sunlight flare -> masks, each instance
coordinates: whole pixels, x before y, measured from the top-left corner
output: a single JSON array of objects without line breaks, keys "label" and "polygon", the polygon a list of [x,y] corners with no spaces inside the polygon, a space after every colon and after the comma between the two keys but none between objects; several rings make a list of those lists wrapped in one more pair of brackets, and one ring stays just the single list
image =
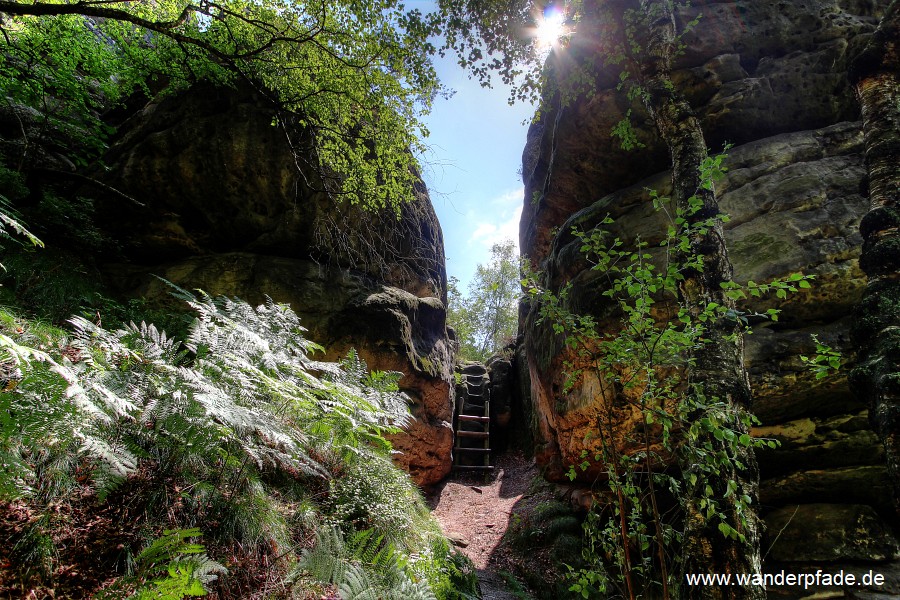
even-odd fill
[{"label": "sunlight flare", "polygon": [[565,34],[565,23],[566,17],[564,11],[555,5],[551,5],[546,8],[543,14],[537,21],[537,25],[535,35],[536,42],[539,47],[548,49],[558,42],[561,37]]}]

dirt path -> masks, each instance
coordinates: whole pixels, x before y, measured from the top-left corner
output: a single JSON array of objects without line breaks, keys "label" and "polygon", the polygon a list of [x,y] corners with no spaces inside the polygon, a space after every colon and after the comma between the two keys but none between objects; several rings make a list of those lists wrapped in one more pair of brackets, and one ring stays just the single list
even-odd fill
[{"label": "dirt path", "polygon": [[497,564],[501,564],[499,544],[508,527],[513,507],[527,490],[531,481],[536,475],[536,468],[520,454],[507,454],[498,458],[494,472],[486,477],[481,474],[462,474],[452,476],[438,488],[430,500],[434,515],[440,523],[445,533],[473,562],[478,572],[485,600],[516,600],[516,596],[510,593],[505,587],[502,579],[496,571]]}]

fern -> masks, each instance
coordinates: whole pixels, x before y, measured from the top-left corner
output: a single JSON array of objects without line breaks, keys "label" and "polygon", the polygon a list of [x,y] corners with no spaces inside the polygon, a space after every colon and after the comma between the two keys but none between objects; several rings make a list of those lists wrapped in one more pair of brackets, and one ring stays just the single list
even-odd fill
[{"label": "fern", "polygon": [[201,531],[195,527],[190,529],[171,530],[164,531],[162,536],[156,539],[147,547],[140,552],[136,558],[136,563],[139,570],[151,569],[161,563],[170,561],[178,555],[201,554],[204,550],[203,545],[186,541],[194,537],[198,537],[202,535]]},{"label": "fern", "polygon": [[[32,233],[28,231],[14,212],[8,199],[4,196],[0,194],[0,238],[14,239],[12,234],[22,237],[35,247],[44,247],[44,243]],[[0,262],[0,269],[5,270],[5,267]]]},{"label": "fern", "polygon": [[332,583],[344,581],[349,563],[344,556],[345,552],[343,538],[338,528],[325,526],[317,532],[316,545],[312,550],[304,550],[297,568],[306,571],[315,579],[327,583]]},{"label": "fern", "polygon": [[349,564],[342,580],[337,582],[340,595],[343,600],[381,600],[383,596],[384,590],[374,582],[367,571],[358,565],[353,564]]},{"label": "fern", "polygon": [[337,585],[343,600],[436,600],[426,581],[414,582],[408,573],[406,557],[372,530],[365,530],[354,533],[347,542],[337,527],[326,526],[318,531],[316,546],[303,552],[297,568],[306,572],[316,580]]},{"label": "fern", "polygon": [[[175,289],[196,311],[197,318],[183,344],[146,322],[111,331],[82,318],[71,318],[72,338],[57,330],[50,339],[11,336],[16,324],[0,313],[0,365],[17,383],[14,391],[0,394],[0,495],[37,498],[40,490],[65,489],[63,476],[59,486],[36,485],[40,464],[59,464],[61,469],[85,468],[91,473],[99,502],[122,488],[140,467],[140,484],[127,488],[143,494],[130,502],[141,507],[153,527],[161,514],[188,529],[168,531],[136,557],[137,577],[150,581],[134,598],[172,598],[201,593],[206,584],[224,569],[205,555],[202,546],[189,541],[203,527],[207,535],[241,546],[245,552],[285,554],[299,534],[290,527],[311,528],[322,522],[347,522],[347,542],[337,527],[320,527],[317,549],[304,553],[301,562],[320,581],[333,582],[347,598],[434,598],[428,584],[406,558],[429,548],[440,535],[413,484],[391,462],[386,434],[409,422],[407,399],[398,389],[399,373],[369,373],[366,363],[353,351],[341,362],[317,361],[309,355],[321,348],[306,339],[296,314],[268,298],[262,306]],[[315,497],[317,506],[290,525],[287,506],[306,502]],[[42,470],[40,478],[56,477]]]},{"label": "fern", "polygon": [[228,572],[225,567],[206,556],[204,545],[187,541],[202,534],[199,529],[164,530],[163,535],[155,540],[136,557],[137,575],[141,577],[147,577],[164,574],[137,591],[132,597],[136,600],[181,600],[185,596],[203,596],[207,594],[206,586],[217,578],[219,574]]},{"label": "fern", "polygon": [[28,461],[23,460],[20,455],[51,447],[67,449],[74,444],[99,464],[99,471],[122,477],[134,467],[135,462],[132,456],[113,447],[99,435],[98,426],[112,421],[107,401],[109,396],[93,394],[91,387],[85,389],[78,371],[67,358],[55,359],[47,352],[16,341],[0,332],[0,363],[18,372],[18,384],[10,391],[0,394],[0,451],[5,467],[0,472],[0,494],[8,499],[30,493],[31,489],[25,482],[33,477]]}]

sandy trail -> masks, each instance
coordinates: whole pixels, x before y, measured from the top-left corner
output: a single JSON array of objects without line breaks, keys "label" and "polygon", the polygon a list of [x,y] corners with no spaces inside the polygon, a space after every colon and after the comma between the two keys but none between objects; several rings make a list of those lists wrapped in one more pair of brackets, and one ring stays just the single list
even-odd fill
[{"label": "sandy trail", "polygon": [[474,564],[478,572],[485,600],[515,600],[516,596],[507,591],[500,576],[496,572],[499,544],[508,527],[513,507],[523,497],[536,473],[534,465],[520,454],[505,454],[497,459],[493,473],[488,475],[464,473],[452,476],[438,487],[434,495],[429,498],[433,512],[444,532]]}]

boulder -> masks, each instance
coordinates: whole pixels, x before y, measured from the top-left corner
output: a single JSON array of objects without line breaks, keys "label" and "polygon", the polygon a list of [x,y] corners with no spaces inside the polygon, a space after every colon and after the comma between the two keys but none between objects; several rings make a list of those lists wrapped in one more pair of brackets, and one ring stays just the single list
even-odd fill
[{"label": "boulder", "polygon": [[[846,75],[850,59],[864,46],[888,1],[884,0],[815,0],[799,3],[770,0],[730,0],[716,3],[689,3],[680,9],[679,21],[682,26],[702,13],[698,26],[684,36],[685,49],[679,58],[673,80],[682,85],[701,118],[708,145],[718,150],[726,141],[736,146],[782,133],[818,129],[839,122],[856,120],[859,111]],[[523,156],[525,200],[520,229],[520,245],[523,255],[539,263],[547,257],[553,232],[574,212],[617,190],[635,183],[667,167],[669,158],[640,107],[633,106],[616,87],[621,67],[598,58],[596,41],[617,19],[610,11],[621,10],[612,2],[594,0],[590,3],[567,52],[550,55],[559,80],[587,64],[597,90],[563,107],[551,104],[538,122],[530,128]],[[638,154],[623,150],[611,131],[629,108],[634,108],[633,121],[639,141],[647,146]]]},{"label": "boulder", "polygon": [[836,503],[865,504],[880,510],[885,515],[891,515],[893,505],[890,494],[890,483],[886,467],[882,465],[872,465],[840,467],[823,466],[823,468],[795,471],[782,476],[765,479],[760,484],[760,503],[765,508],[770,508],[807,503]]},{"label": "boulder", "polygon": [[512,379],[513,371],[513,348],[509,348],[506,354],[492,356],[486,364],[490,381],[491,413],[493,423],[496,427],[505,428],[509,425],[511,419],[514,389],[514,383]]}]

